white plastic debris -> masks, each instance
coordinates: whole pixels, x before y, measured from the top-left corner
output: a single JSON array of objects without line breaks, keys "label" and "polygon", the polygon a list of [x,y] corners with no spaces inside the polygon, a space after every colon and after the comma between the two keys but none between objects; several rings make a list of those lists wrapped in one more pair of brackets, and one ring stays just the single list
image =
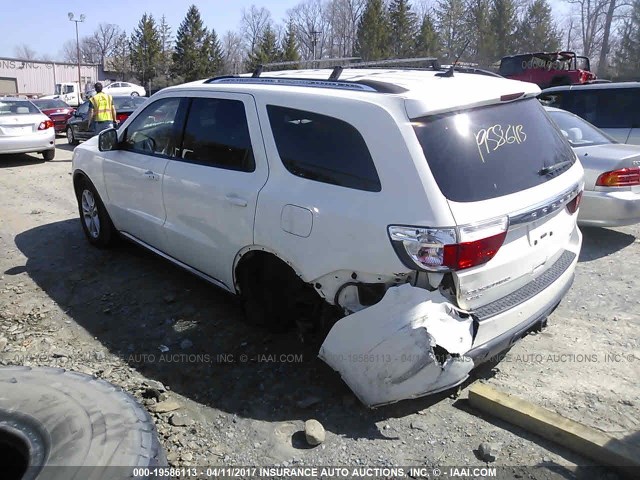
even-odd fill
[{"label": "white plastic debris", "polygon": [[473,341],[473,319],[445,300],[438,291],[432,292],[406,284],[401,286],[389,288],[379,303],[345,317],[334,325],[321,347],[319,357],[339,373],[352,390],[365,405],[372,407],[430,394],[458,385],[466,379],[474,365],[472,359],[463,355],[471,348]]}]

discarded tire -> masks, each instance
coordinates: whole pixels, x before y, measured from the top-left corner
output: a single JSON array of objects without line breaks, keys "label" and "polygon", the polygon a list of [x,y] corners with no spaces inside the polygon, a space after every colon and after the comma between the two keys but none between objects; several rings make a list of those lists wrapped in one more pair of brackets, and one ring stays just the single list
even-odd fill
[{"label": "discarded tire", "polygon": [[128,394],[110,383],[87,375],[56,368],[4,367],[0,370],[0,463],[3,480],[56,480],[83,479],[110,480],[133,478],[134,467],[150,468],[148,476],[144,476],[145,470],[136,470],[135,478],[165,478],[154,474],[152,468],[167,466],[165,454],[159,442],[153,422],[145,410]]}]

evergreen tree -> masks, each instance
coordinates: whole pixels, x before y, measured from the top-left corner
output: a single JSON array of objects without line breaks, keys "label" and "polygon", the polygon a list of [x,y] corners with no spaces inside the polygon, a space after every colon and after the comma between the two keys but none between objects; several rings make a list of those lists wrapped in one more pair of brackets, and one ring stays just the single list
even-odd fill
[{"label": "evergreen tree", "polygon": [[636,80],[640,74],[640,0],[634,0],[629,17],[623,25],[619,48],[615,56],[615,65],[617,69],[618,76],[622,79],[629,80]]},{"label": "evergreen tree", "polygon": [[195,5],[191,5],[184,19],[177,30],[175,47],[172,58],[173,58],[172,74],[186,81],[192,81],[215,75],[220,70],[222,63],[222,56],[221,47],[215,31],[209,32],[204,24],[199,11]]},{"label": "evergreen tree", "polygon": [[169,85],[169,76],[172,59],[172,39],[171,28],[167,23],[165,15],[162,15],[158,29],[161,44],[160,65],[160,69],[165,85]]},{"label": "evergreen tree", "polygon": [[434,21],[430,13],[425,13],[421,23],[416,42],[415,55],[419,57],[439,57],[441,54],[441,45],[437,30],[436,30]]},{"label": "evergreen tree", "polygon": [[467,6],[466,18],[467,30],[469,33],[468,38],[470,42],[466,52],[463,53],[481,65],[488,65],[494,61],[494,52],[495,48],[494,43],[495,35],[493,27],[490,22],[490,0],[469,0]]},{"label": "evergreen tree", "polygon": [[[282,46],[282,61],[299,61],[300,57],[297,44],[295,32],[295,27],[291,19],[288,23],[286,31],[283,39]],[[293,65],[286,67],[294,69],[299,67],[298,65]]]},{"label": "evergreen tree", "polygon": [[468,38],[467,26],[465,20],[465,5],[464,0],[437,0],[435,11],[436,25],[440,38],[443,50],[443,56],[449,61],[453,62],[462,51]]},{"label": "evergreen tree", "polygon": [[507,55],[515,54],[517,49],[517,41],[515,33],[518,26],[518,20],[516,12],[516,6],[514,0],[491,0],[490,21],[494,34],[494,44],[495,48],[494,55],[494,60],[498,60]]},{"label": "evergreen tree", "polygon": [[418,30],[416,14],[411,11],[411,6],[408,0],[392,0],[389,7],[390,54],[396,58],[406,58],[412,55],[416,46],[416,38],[418,34]]},{"label": "evergreen tree", "polygon": [[131,36],[130,47],[130,56],[132,71],[136,78],[149,89],[149,82],[156,77],[160,69],[160,59],[161,47],[159,33],[153,15],[145,13],[139,22],[137,27],[133,32]]},{"label": "evergreen tree", "polygon": [[254,51],[250,52],[246,62],[248,70],[254,70],[259,65],[278,61],[283,57],[279,47],[275,32],[270,25],[267,25]]},{"label": "evergreen tree", "polygon": [[554,22],[550,6],[546,0],[535,0],[527,9],[521,21],[517,30],[517,36],[519,43],[519,48],[521,52],[551,51],[557,51],[560,46],[560,36],[557,27]]},{"label": "evergreen tree", "polygon": [[377,60],[386,58],[390,55],[389,42],[389,24],[384,6],[382,0],[367,0],[367,3],[358,25],[357,34],[357,49],[362,60]]}]

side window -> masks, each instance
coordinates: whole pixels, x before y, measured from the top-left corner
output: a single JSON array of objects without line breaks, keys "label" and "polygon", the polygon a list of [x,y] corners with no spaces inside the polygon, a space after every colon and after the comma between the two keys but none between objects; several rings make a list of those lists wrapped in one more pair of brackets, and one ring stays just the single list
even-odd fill
[{"label": "side window", "polygon": [[315,113],[283,107],[268,105],[267,110],[278,153],[286,169],[294,175],[316,181],[344,187],[373,192],[381,191],[381,184],[372,158],[363,137],[356,128],[343,120]]},{"label": "side window", "polygon": [[74,91],[74,86],[72,85],[66,85],[64,88],[63,94],[73,93]]},{"label": "side window", "polygon": [[510,58],[504,58],[501,62],[499,69],[499,73],[502,75],[517,75],[522,73],[523,69],[522,64],[528,60],[527,57],[521,56],[520,57]]},{"label": "side window", "polygon": [[126,130],[124,142],[124,149],[145,154],[156,154],[169,156],[173,155],[177,145],[178,134],[176,126],[176,119],[181,101],[181,98],[165,98],[156,101],[149,105],[135,118]]},{"label": "side window", "polygon": [[255,163],[252,150],[244,103],[238,100],[211,98],[193,98],[185,127],[182,151],[184,160],[191,162],[214,167],[247,172],[255,171]]},{"label": "side window", "polygon": [[640,124],[640,101],[638,97],[639,93],[638,89],[607,89],[575,91],[571,104],[567,108],[596,126],[602,128],[630,128]]},{"label": "side window", "polygon": [[544,105],[559,108],[565,108],[563,105],[564,98],[567,93],[565,92],[557,92],[547,93],[543,92],[539,97],[539,98]]},{"label": "side window", "polygon": [[88,112],[91,104],[89,103],[91,102],[86,102],[84,103],[78,107],[77,112],[79,114],[82,116],[85,116]]}]

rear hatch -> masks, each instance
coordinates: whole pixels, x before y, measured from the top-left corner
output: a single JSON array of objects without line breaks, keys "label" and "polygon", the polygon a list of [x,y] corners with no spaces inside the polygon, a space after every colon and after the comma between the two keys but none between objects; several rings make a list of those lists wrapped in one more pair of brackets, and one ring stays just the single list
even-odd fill
[{"label": "rear hatch", "polygon": [[579,200],[578,192],[582,190],[582,169],[571,148],[537,100],[530,98],[470,109],[412,119],[414,129],[435,180],[447,200],[456,223],[458,248],[453,259],[459,263],[453,272],[458,304],[462,309],[475,310],[510,294],[542,275],[562,256],[576,228],[576,211]]}]

